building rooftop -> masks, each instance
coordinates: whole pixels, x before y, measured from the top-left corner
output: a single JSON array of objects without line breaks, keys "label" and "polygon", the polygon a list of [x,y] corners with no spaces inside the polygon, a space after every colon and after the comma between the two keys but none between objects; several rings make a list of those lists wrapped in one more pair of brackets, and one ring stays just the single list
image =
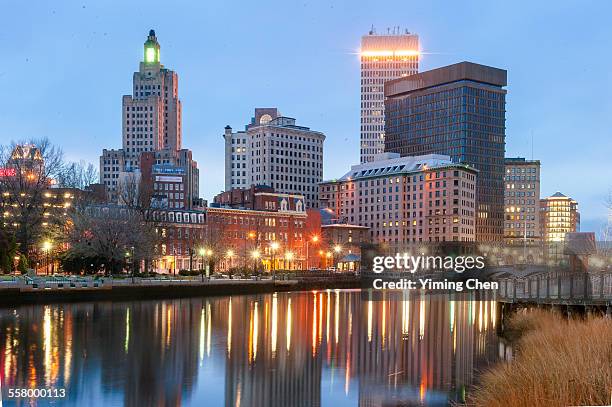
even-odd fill
[{"label": "building rooftop", "polygon": [[519,165],[523,164],[527,165],[540,164],[540,160],[527,160],[526,158],[522,157],[506,157],[504,160],[506,165],[507,164]]},{"label": "building rooftop", "polygon": [[502,69],[492,67],[469,62],[462,62],[442,67],[401,78],[385,82],[384,87],[384,91],[385,97],[395,96],[450,83],[465,80],[501,87],[507,86],[507,71]]},{"label": "building rooftop", "polygon": [[350,181],[350,180],[366,178],[405,174],[440,168],[461,167],[475,172],[479,171],[465,164],[453,163],[448,155],[432,154],[417,156],[407,156],[401,157],[396,153],[384,153],[376,156],[374,161],[352,166],[350,171],[345,174],[339,179],[329,180],[324,182]]}]

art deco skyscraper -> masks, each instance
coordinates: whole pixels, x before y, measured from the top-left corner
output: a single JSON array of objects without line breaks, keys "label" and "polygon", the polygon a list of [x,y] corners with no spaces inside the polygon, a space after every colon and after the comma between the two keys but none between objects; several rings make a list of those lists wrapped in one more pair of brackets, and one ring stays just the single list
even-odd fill
[{"label": "art deco skyscraper", "polygon": [[133,74],[133,86],[131,95],[124,95],[122,101],[122,148],[118,150],[104,150],[100,162],[100,180],[107,187],[111,201],[118,201],[117,192],[121,182],[127,175],[140,175],[142,153],[152,153],[154,157],[148,157],[149,164],[174,168],[154,168],[153,171],[162,171],[175,174],[180,171],[185,177],[185,185],[180,187],[187,209],[191,204],[191,200],[198,196],[198,175],[197,164],[192,160],[190,151],[182,149],[181,102],[178,96],[178,76],[175,72],[164,67],[160,62],[160,47],[154,30],[150,30],[149,34],[143,46],[143,59],[139,65],[139,70]]},{"label": "art deco skyscraper", "polygon": [[377,34],[373,29],[361,39],[360,61],[361,65],[361,100],[360,149],[361,163],[373,161],[375,155],[384,152],[384,92],[383,85],[386,81],[417,73],[419,61],[419,40],[417,35],[408,32],[400,33],[399,28],[386,34]]}]

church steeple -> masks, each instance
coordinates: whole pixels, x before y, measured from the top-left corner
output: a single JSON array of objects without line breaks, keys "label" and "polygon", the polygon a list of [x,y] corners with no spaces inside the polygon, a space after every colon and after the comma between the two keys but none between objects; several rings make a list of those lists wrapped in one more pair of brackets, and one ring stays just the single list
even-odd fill
[{"label": "church steeple", "polygon": [[150,30],[148,37],[144,44],[144,60],[145,64],[156,64],[160,62],[160,46],[157,40],[154,30]]}]

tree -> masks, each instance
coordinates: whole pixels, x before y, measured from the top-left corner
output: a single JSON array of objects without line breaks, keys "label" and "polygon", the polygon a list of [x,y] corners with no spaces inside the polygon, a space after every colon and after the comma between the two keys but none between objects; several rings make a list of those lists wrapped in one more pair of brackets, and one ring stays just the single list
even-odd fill
[{"label": "tree", "polygon": [[95,264],[103,262],[105,270],[111,273],[117,273],[130,264],[134,272],[137,264],[144,262],[146,269],[155,256],[155,249],[158,242],[158,237],[154,227],[151,223],[146,221],[138,211],[126,207],[114,206],[89,206],[75,211],[71,217],[72,225],[69,237],[70,248],[66,254],[68,260],[83,259],[95,260]]},{"label": "tree", "polygon": [[59,187],[66,188],[74,188],[83,190],[90,185],[98,182],[99,178],[99,172],[93,164],[82,161],[77,163],[75,162],[65,164],[59,173],[56,182]]},{"label": "tree", "polygon": [[0,146],[0,168],[4,168],[5,174],[0,179],[0,207],[3,211],[4,223],[8,233],[14,236],[20,252],[29,255],[35,251],[35,245],[41,242],[44,236],[49,233],[55,226],[61,226],[59,219],[52,217],[46,219],[52,207],[44,205],[45,193],[62,172],[64,168],[62,151],[50,143],[48,139],[40,139],[22,143],[13,143],[7,146]]}]

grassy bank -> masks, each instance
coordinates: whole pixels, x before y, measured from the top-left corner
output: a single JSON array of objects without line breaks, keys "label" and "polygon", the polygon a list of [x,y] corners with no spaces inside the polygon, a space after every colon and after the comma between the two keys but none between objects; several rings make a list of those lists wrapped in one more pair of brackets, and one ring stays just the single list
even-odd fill
[{"label": "grassy bank", "polygon": [[600,318],[581,320],[567,320],[553,313],[535,310],[530,312],[516,314],[509,323],[511,336],[517,338],[517,350],[515,359],[509,363],[501,363],[483,375],[480,383],[467,404],[471,406],[504,407],[610,405],[612,389],[612,320]]}]

